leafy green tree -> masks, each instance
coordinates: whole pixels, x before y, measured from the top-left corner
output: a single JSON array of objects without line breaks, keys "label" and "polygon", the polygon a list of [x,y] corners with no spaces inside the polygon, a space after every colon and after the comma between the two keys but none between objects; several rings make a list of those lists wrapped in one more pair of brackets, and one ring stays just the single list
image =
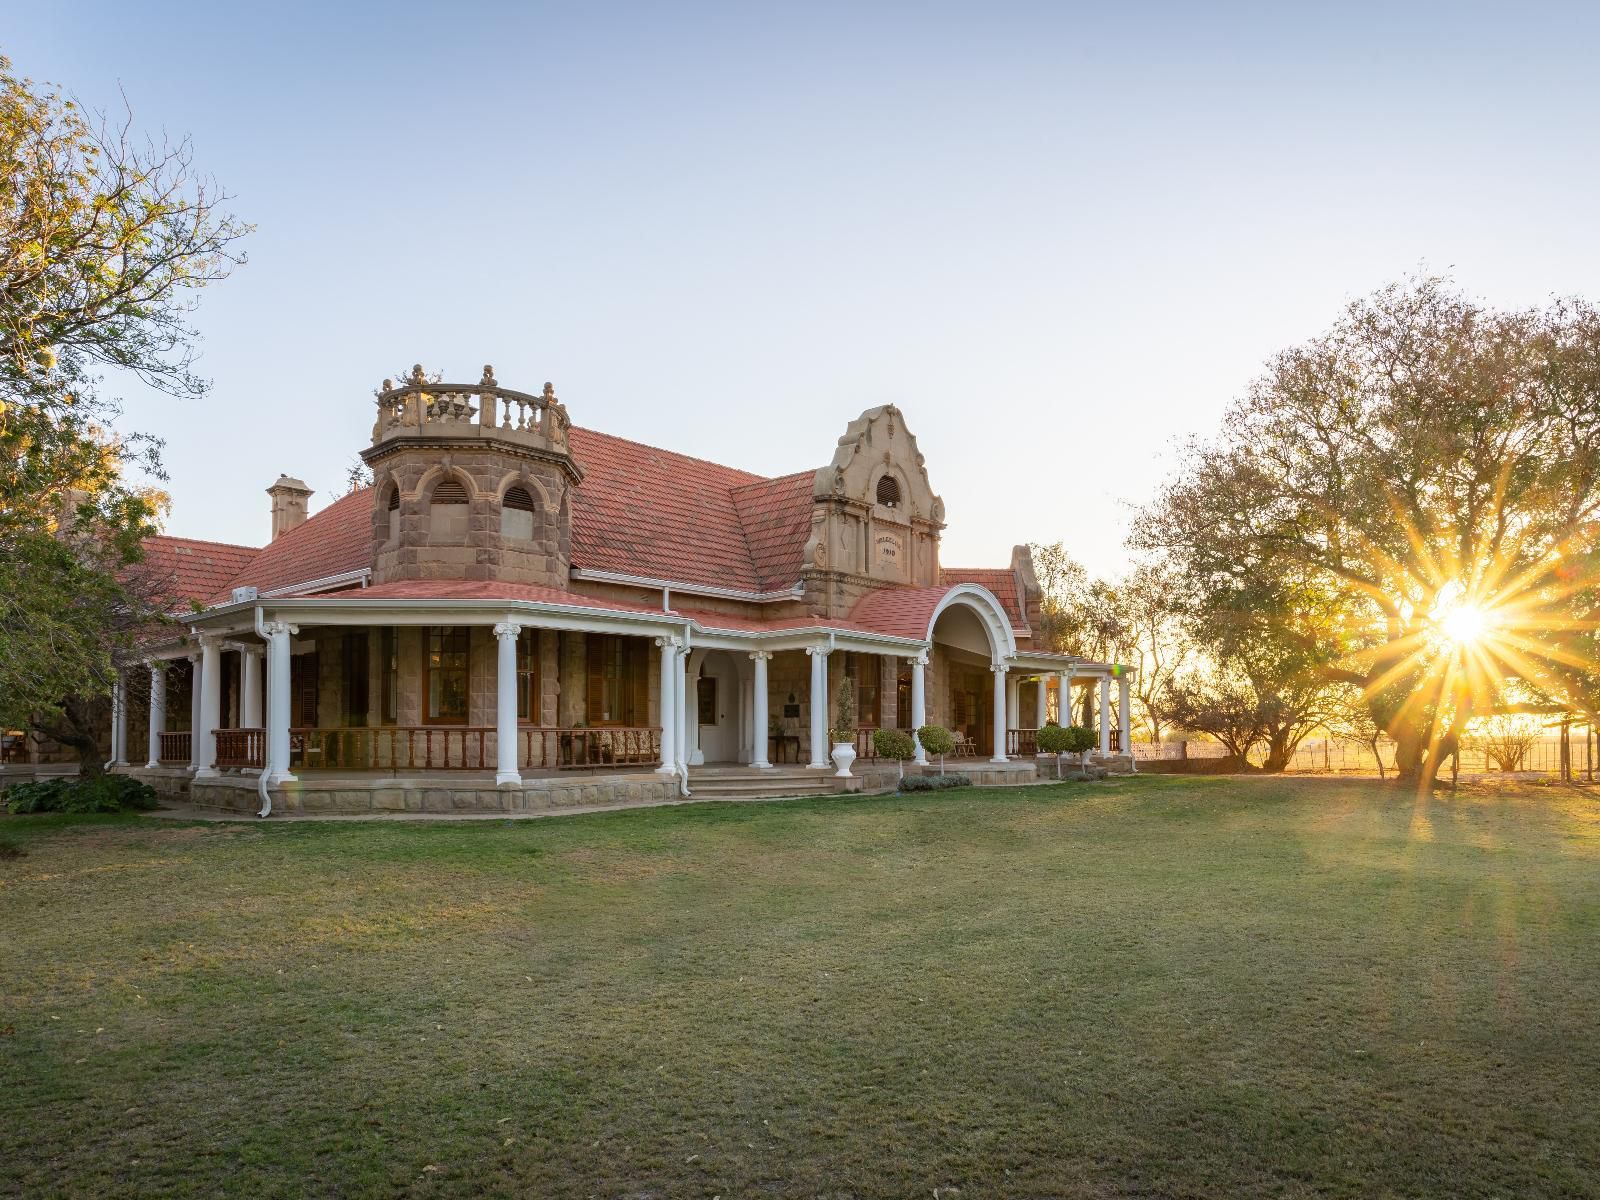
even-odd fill
[{"label": "leafy green tree", "polygon": [[166,599],[133,569],[165,503],[159,492],[130,482],[136,470],[161,480],[158,442],[111,432],[120,407],[102,392],[101,372],[110,369],[174,396],[201,396],[209,385],[192,371],[197,333],[187,321],[201,289],[243,261],[234,247],[248,229],[218,207],[226,198],[194,171],[188,143],[156,144],[134,138],[130,119],[117,124],[87,118],[77,104],[13,74],[9,60],[0,57],[0,420],[0,726],[37,728],[77,748],[86,771],[96,767],[90,706],[110,690],[114,656]]},{"label": "leafy green tree", "polygon": [[1552,693],[1569,693],[1572,683],[1557,667],[1572,656],[1560,643],[1576,620],[1573,599],[1594,577],[1572,577],[1592,550],[1600,508],[1600,312],[1581,300],[1558,301],[1538,310],[1500,312],[1476,303],[1437,278],[1398,283],[1351,305],[1327,333],[1279,354],[1247,393],[1231,406],[1216,439],[1191,447],[1184,467],[1136,522],[1134,545],[1169,555],[1202,603],[1262,588],[1311,607],[1337,653],[1321,670],[1326,679],[1360,687],[1376,721],[1395,739],[1400,777],[1431,782],[1480,704],[1509,675]]}]

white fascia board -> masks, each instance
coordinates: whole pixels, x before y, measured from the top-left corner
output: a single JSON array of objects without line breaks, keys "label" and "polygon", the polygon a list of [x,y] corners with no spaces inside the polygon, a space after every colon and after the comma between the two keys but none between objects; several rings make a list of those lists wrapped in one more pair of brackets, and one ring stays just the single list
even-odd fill
[{"label": "white fascia board", "polygon": [[712,585],[696,584],[659,578],[638,576],[624,573],[573,566],[570,573],[574,578],[598,582],[603,582],[649,590],[737,600],[752,603],[773,603],[794,600],[803,594],[803,585],[797,582],[786,589],[762,592],[756,592]]},{"label": "white fascia board", "polygon": [[389,625],[419,626],[458,623],[467,618],[484,625],[503,621],[535,627],[578,632],[623,632],[638,636],[677,636],[692,623],[688,619],[671,613],[616,611],[538,602],[501,599],[378,599],[363,601],[358,594],[349,597],[291,598],[261,604],[267,618],[312,626]]}]

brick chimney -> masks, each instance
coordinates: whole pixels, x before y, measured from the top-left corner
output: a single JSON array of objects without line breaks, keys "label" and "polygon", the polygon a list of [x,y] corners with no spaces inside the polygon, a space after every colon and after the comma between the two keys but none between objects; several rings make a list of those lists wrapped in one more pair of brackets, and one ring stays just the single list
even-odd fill
[{"label": "brick chimney", "polygon": [[280,475],[276,482],[266,490],[271,499],[272,540],[303,523],[308,517],[308,500],[313,491],[302,481],[285,475]]}]

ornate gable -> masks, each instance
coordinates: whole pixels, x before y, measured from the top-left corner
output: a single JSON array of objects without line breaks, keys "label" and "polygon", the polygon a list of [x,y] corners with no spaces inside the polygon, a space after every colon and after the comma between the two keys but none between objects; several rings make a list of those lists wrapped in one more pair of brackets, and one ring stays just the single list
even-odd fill
[{"label": "ornate gable", "polygon": [[924,461],[898,407],[887,405],[867,411],[850,423],[839,441],[832,462],[815,474],[812,491],[813,507],[811,535],[807,543],[805,573],[813,606],[827,612],[846,611],[868,589],[885,586],[931,586],[938,582],[938,541],[944,522],[944,505],[932,489]]}]

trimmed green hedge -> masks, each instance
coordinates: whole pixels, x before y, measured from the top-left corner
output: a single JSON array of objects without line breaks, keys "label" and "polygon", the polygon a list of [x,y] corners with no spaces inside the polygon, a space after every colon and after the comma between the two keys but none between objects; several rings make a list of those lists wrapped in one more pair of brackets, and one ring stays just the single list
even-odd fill
[{"label": "trimmed green hedge", "polygon": [[965,774],[958,773],[946,775],[910,775],[901,780],[898,790],[905,792],[936,791],[950,788],[971,786],[971,779]]}]

